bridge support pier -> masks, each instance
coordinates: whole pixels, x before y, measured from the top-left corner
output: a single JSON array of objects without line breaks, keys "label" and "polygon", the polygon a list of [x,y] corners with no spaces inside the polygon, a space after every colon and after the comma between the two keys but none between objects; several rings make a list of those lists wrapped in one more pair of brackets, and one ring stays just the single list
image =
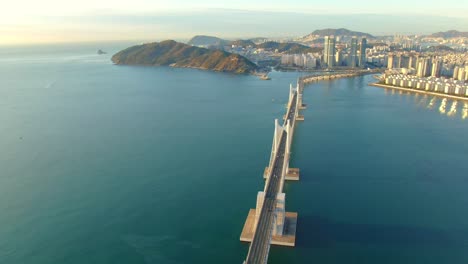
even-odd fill
[{"label": "bridge support pier", "polygon": [[[273,227],[273,235],[270,244],[275,245],[287,246],[294,247],[295,245],[297,218],[297,212],[285,212],[285,193],[278,193],[277,197]],[[257,196],[257,209],[250,209],[244,226],[240,237],[240,241],[245,242],[251,242],[253,238],[253,234],[257,224],[263,203],[265,192],[259,192]]]},{"label": "bridge support pier", "polygon": [[[304,116],[303,115],[299,115],[299,113],[296,117],[296,121],[304,121]],[[286,119],[286,115],[284,115],[283,118],[284,121]]]},{"label": "bridge support pier", "polygon": [[[298,168],[289,168],[285,176],[285,180],[290,181],[299,181],[300,177],[300,169]],[[264,179],[267,179],[270,174],[270,167],[265,167],[264,173],[263,176]]]}]

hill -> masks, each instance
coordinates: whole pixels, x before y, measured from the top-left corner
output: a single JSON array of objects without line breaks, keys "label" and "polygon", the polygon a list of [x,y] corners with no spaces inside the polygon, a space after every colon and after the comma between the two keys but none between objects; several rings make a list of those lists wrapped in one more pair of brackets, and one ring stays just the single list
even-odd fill
[{"label": "hill", "polygon": [[235,45],[245,47],[250,46],[254,47],[256,46],[254,42],[250,40],[240,40],[242,39],[238,40],[232,41],[228,44],[231,45]]},{"label": "hill", "polygon": [[304,37],[304,38],[311,35],[319,35],[320,37],[331,36],[329,35],[340,36],[350,36],[365,37],[370,39],[374,39],[375,38],[373,35],[366,33],[361,32],[353,31],[343,28],[336,29],[332,29],[328,28],[328,29],[315,30],[310,34]]},{"label": "hill", "polygon": [[442,32],[438,32],[431,35],[429,36],[431,37],[438,38],[442,38],[446,39],[450,38],[467,37],[468,37],[468,32],[462,32],[455,30],[448,30],[450,31]]},{"label": "hill", "polygon": [[230,41],[226,40],[216,37],[212,36],[198,35],[189,40],[188,45],[197,46],[207,47],[210,46],[223,46],[228,44],[229,42]]},{"label": "hill", "polygon": [[262,43],[268,41],[268,38],[261,37],[258,37],[249,39],[251,41],[257,44]]},{"label": "hill", "polygon": [[267,49],[274,50],[278,49],[279,52],[289,53],[292,54],[305,53],[309,53],[317,52],[323,50],[320,48],[313,48],[303,45],[296,43],[281,43],[270,41],[257,45],[257,48],[262,48]]},{"label": "hill", "polygon": [[158,42],[134,46],[123,50],[113,55],[112,60],[115,64],[124,65],[168,66],[194,68],[217,71],[223,72],[242,73],[254,73],[259,67],[244,57],[234,54],[219,50],[211,50],[188,45],[171,40],[167,40],[157,43]]},{"label": "hill", "polygon": [[440,52],[445,51],[452,52],[455,50],[445,45],[438,45],[436,46],[432,46],[426,49],[428,50],[425,51],[432,52]]}]

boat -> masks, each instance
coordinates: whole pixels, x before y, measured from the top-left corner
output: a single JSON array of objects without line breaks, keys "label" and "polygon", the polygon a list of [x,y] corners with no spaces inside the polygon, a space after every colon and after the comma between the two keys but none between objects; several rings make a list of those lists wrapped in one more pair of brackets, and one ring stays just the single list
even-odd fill
[{"label": "boat", "polygon": [[260,78],[262,80],[271,80],[271,79],[266,73],[265,75],[261,75]]}]

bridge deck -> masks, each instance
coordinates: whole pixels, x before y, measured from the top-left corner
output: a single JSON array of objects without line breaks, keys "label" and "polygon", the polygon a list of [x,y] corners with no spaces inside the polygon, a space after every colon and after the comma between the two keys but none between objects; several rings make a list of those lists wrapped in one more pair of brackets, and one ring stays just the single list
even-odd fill
[{"label": "bridge deck", "polygon": [[[279,191],[279,187],[281,184],[281,180],[284,180],[283,173],[285,154],[286,148],[287,132],[283,130],[276,157],[274,159],[273,166],[270,177],[267,180],[264,202],[260,214],[257,226],[252,239],[246,261],[247,264],[267,263],[267,261],[273,230],[274,213],[276,205],[276,198]],[[295,91],[291,104],[285,124],[287,123],[287,119],[289,119],[292,126],[294,126],[295,122],[297,95]]]}]

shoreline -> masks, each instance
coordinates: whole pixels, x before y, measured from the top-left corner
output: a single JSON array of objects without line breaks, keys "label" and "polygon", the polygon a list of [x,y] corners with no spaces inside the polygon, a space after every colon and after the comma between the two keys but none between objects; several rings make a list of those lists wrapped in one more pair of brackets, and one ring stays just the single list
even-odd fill
[{"label": "shoreline", "polygon": [[468,101],[468,97],[457,96],[446,94],[421,90],[407,88],[389,85],[382,84],[376,83],[370,83],[367,85],[376,87],[393,89],[411,92],[415,93],[431,95],[441,97],[453,99],[457,99],[461,100]]},{"label": "shoreline", "polygon": [[117,63],[113,62],[113,65],[120,66],[135,67],[133,66],[140,67],[165,67],[169,68],[188,69],[192,69],[209,72],[220,73],[224,73],[242,76],[242,75],[246,76],[248,75],[257,76],[257,73],[252,71],[246,72],[227,71],[212,69],[202,67],[190,66],[180,66],[171,64],[169,65],[161,65],[141,64],[135,64]]},{"label": "shoreline", "polygon": [[351,78],[367,75],[371,74],[375,74],[377,72],[371,71],[357,71],[349,73],[345,72],[334,72],[330,74],[326,74],[312,75],[301,77],[300,78],[304,85],[310,85],[316,82],[323,81],[329,81],[338,79]]}]

